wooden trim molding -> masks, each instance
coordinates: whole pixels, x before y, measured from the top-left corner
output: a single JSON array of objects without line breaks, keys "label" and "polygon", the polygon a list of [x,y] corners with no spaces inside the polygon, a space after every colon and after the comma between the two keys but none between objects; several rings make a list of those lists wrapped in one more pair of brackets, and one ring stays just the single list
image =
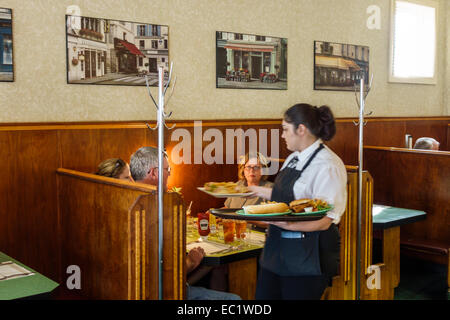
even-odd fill
[{"label": "wooden trim molding", "polygon": [[146,192],[152,192],[157,190],[156,186],[140,183],[134,182],[130,182],[123,180],[101,176],[93,174],[62,168],[58,168],[56,171],[58,174],[75,177],[80,179],[89,181],[93,182],[97,182],[109,185],[130,189]]},{"label": "wooden trim molding", "polygon": [[408,153],[425,154],[432,154],[446,156],[450,155],[450,151],[441,151],[429,150],[413,149],[405,148],[389,147],[369,146],[364,146],[364,149],[377,150],[383,151],[404,152]]},{"label": "wooden trim molding", "polygon": [[[75,130],[98,129],[143,129],[147,128],[146,123],[155,125],[157,120],[138,120],[136,121],[113,121],[107,122],[103,121],[95,122],[57,122],[15,123],[0,123],[0,131],[21,131],[44,130]],[[174,124],[178,127],[194,127],[194,121],[201,121],[206,126],[235,126],[258,125],[281,125],[282,118],[277,119],[222,119],[218,120],[206,119],[178,120],[168,121],[168,125]],[[450,116],[437,116],[433,117],[376,117],[364,119],[367,121],[373,122],[428,121],[450,121]],[[335,119],[337,123],[344,123],[356,121],[359,118],[345,117]]]}]

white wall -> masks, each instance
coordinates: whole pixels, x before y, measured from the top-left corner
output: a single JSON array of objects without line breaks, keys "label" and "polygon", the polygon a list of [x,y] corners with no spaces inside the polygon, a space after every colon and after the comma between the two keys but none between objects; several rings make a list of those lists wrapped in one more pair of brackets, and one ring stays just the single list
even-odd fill
[{"label": "white wall", "polygon": [[[450,1],[440,0],[438,63],[439,76],[437,85],[388,84],[389,30],[390,0],[261,0],[257,1],[247,0],[167,0],[158,2],[141,0],[3,0],[1,6],[13,9],[14,57],[15,83],[0,83],[0,122],[93,121],[156,119],[156,114],[145,87],[85,85],[67,85],[66,80],[66,50],[65,15],[67,5],[78,5],[83,16],[169,25],[169,54],[178,80],[169,108],[173,113],[172,119],[280,118],[285,109],[297,102],[331,105],[337,117],[354,117],[358,115],[354,94],[350,92],[313,91],[313,44],[315,40],[370,46],[370,72],[374,74],[373,88],[367,100],[367,107],[374,111],[374,116],[440,116],[449,114],[450,56],[448,48]],[[288,38],[288,90],[249,90],[215,89],[215,30]],[[369,15],[365,12],[369,5],[378,5],[381,10],[381,30],[370,30],[365,26]],[[152,89],[156,97],[158,90]]]}]

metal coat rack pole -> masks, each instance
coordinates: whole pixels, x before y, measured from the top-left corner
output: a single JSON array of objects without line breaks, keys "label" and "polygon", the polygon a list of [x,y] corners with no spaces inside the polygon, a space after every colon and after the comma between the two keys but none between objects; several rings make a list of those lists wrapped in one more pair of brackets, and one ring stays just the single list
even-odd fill
[{"label": "metal coat rack pole", "polygon": [[[363,182],[362,184],[363,158],[363,132],[365,123],[364,120],[365,98],[367,97],[372,85],[373,73],[367,90],[364,90],[364,77],[360,78],[359,98],[359,102],[356,94],[357,90],[355,85],[355,93],[356,101],[358,105],[359,109],[359,119],[358,123],[354,122],[355,125],[359,125],[359,137],[358,166],[358,217],[357,240],[357,292],[356,296],[357,300],[361,300],[361,263],[362,265],[361,256],[361,237],[362,215],[362,190]],[[367,115],[371,115],[372,111],[366,114]]]},{"label": "metal coat rack pole", "polygon": [[164,214],[163,210],[164,206],[163,200],[164,190],[164,180],[163,176],[164,164],[164,157],[166,154],[164,146],[164,128],[172,129],[176,126],[168,127],[165,123],[165,119],[170,117],[173,113],[166,114],[164,110],[173,94],[173,91],[175,86],[176,78],[170,95],[166,101],[165,99],[165,95],[171,81],[172,75],[173,63],[171,63],[170,71],[168,80],[166,84],[164,84],[164,70],[161,66],[158,71],[158,102],[157,104],[151,93],[147,75],[145,76],[148,93],[154,104],[157,110],[157,125],[153,128],[147,122],[146,124],[149,129],[153,130],[158,130],[158,259],[159,263],[158,274],[158,279],[159,283],[158,290],[159,301],[163,299],[163,250],[164,246],[163,239],[163,222]]}]

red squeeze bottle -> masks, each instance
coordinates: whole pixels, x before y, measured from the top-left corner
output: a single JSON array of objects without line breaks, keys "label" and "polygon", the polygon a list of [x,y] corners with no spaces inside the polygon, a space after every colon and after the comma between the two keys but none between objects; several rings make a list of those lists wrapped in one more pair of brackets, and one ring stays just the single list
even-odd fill
[{"label": "red squeeze bottle", "polygon": [[198,224],[198,232],[202,238],[206,238],[210,232],[209,221],[209,212],[199,212],[198,214],[197,212]]}]

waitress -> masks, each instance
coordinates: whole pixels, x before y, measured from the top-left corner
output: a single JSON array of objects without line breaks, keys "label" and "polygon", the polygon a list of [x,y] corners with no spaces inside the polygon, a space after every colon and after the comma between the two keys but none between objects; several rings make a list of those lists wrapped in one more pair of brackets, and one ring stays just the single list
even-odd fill
[{"label": "waitress", "polygon": [[341,159],[322,142],[332,139],[336,131],[334,116],[328,106],[315,107],[308,104],[297,104],[285,111],[282,126],[282,137],[286,142],[288,150],[292,151],[284,163],[275,180],[273,188],[257,186],[249,187],[257,196],[272,201],[289,203],[294,200],[305,198],[316,198],[327,201],[335,207],[327,212],[326,216],[318,220],[298,222],[270,222],[266,243],[260,261],[260,267],[255,299],[320,299],[327,286],[331,285],[331,278],[337,274],[340,254],[340,238],[337,226],[345,209],[347,197],[346,187],[347,175],[345,167]]}]

